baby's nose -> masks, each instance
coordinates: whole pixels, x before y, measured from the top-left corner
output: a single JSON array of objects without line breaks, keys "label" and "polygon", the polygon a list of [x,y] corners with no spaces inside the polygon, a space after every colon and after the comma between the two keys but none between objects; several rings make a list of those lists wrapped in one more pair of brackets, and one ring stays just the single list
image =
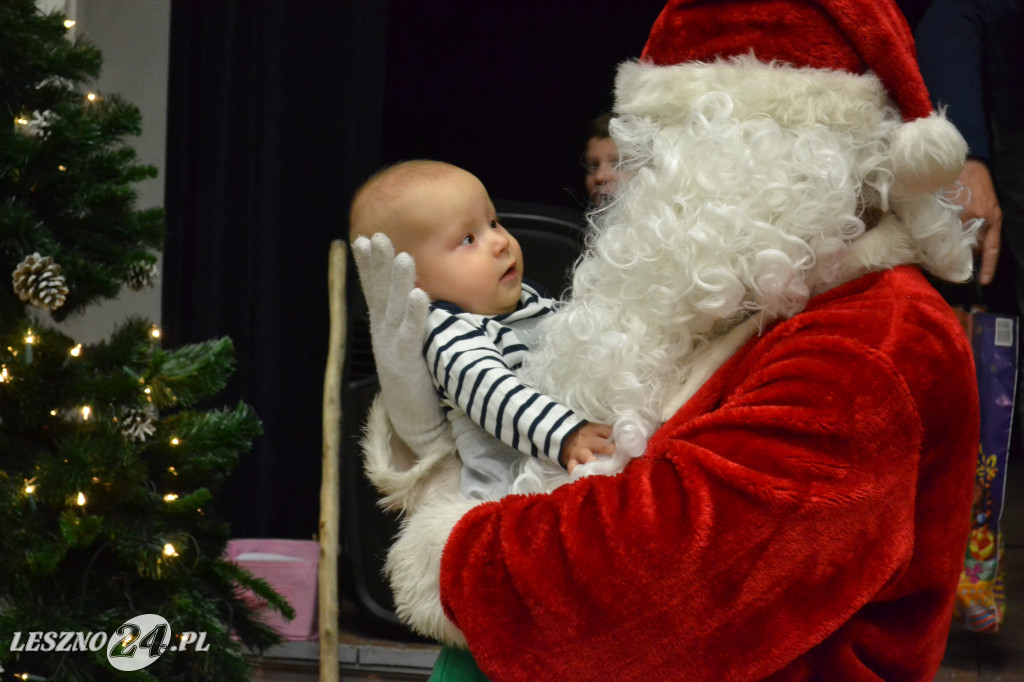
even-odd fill
[{"label": "baby's nose", "polygon": [[502,230],[493,230],[491,234],[492,243],[495,253],[501,253],[509,247],[510,240],[507,234]]}]

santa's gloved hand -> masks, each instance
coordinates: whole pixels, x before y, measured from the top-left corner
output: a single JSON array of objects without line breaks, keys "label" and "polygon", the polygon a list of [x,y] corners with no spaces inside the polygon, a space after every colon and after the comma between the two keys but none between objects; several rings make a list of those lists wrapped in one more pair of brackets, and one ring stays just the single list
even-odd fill
[{"label": "santa's gloved hand", "polygon": [[442,433],[446,424],[435,389],[422,352],[424,328],[429,311],[429,299],[425,292],[415,287],[415,262],[408,253],[394,254],[394,248],[386,235],[378,233],[370,239],[359,237],[351,245],[369,312],[372,345],[383,402],[395,432],[417,455],[423,456]]}]

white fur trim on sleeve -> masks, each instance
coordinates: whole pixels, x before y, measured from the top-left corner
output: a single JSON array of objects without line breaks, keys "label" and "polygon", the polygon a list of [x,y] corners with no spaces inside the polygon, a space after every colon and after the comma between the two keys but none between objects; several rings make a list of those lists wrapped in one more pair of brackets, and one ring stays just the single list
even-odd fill
[{"label": "white fur trim on sleeve", "polygon": [[365,470],[369,479],[382,494],[381,506],[402,512],[400,529],[388,555],[385,567],[395,600],[395,614],[417,633],[452,645],[465,646],[465,636],[445,617],[440,600],[440,561],[444,546],[452,529],[465,512],[480,502],[468,500],[458,494],[461,463],[449,437],[438,439],[420,459],[395,435],[382,402],[377,398],[370,410],[362,442]]},{"label": "white fur trim on sleeve", "polygon": [[395,601],[396,614],[417,633],[444,643],[466,647],[465,636],[445,615],[441,605],[440,588],[441,557],[451,531],[466,512],[482,502],[469,500],[459,496],[443,496],[427,503],[405,517],[399,535],[389,551],[385,569],[390,581]]},{"label": "white fur trim on sleeve", "polygon": [[370,410],[362,441],[364,460],[364,469],[370,481],[383,495],[380,503],[383,507],[398,511],[409,512],[427,500],[438,494],[458,491],[461,463],[456,454],[454,442],[447,433],[428,448],[425,457],[419,458],[395,435],[383,404],[378,395]]}]

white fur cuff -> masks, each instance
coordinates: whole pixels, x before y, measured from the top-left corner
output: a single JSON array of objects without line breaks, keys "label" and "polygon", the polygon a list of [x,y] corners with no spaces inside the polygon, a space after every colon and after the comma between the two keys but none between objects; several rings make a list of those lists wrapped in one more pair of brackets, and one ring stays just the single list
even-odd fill
[{"label": "white fur cuff", "polygon": [[435,495],[458,490],[460,462],[455,454],[454,444],[447,430],[430,447],[427,455],[419,459],[397,436],[393,430],[383,403],[378,395],[369,412],[362,442],[365,472],[370,481],[383,495],[380,504],[388,509],[408,513]]},{"label": "white fur cuff", "polygon": [[414,513],[406,517],[397,540],[389,552],[385,570],[389,576],[395,600],[396,614],[416,632],[444,643],[466,647],[465,636],[445,615],[441,606],[440,589],[441,556],[451,531],[464,514],[482,502],[468,500],[459,496],[447,496],[423,505]]}]

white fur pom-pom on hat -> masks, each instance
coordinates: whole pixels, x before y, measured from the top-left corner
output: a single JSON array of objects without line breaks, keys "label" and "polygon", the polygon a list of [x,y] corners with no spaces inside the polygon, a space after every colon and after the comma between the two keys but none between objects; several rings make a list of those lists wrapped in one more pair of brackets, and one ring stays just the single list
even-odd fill
[{"label": "white fur pom-pom on hat", "polygon": [[905,123],[897,129],[890,151],[890,159],[894,178],[893,193],[900,194],[923,192],[928,193],[936,191],[956,180],[963,166],[967,151],[966,141],[952,123],[939,113],[934,113],[929,116]]}]

